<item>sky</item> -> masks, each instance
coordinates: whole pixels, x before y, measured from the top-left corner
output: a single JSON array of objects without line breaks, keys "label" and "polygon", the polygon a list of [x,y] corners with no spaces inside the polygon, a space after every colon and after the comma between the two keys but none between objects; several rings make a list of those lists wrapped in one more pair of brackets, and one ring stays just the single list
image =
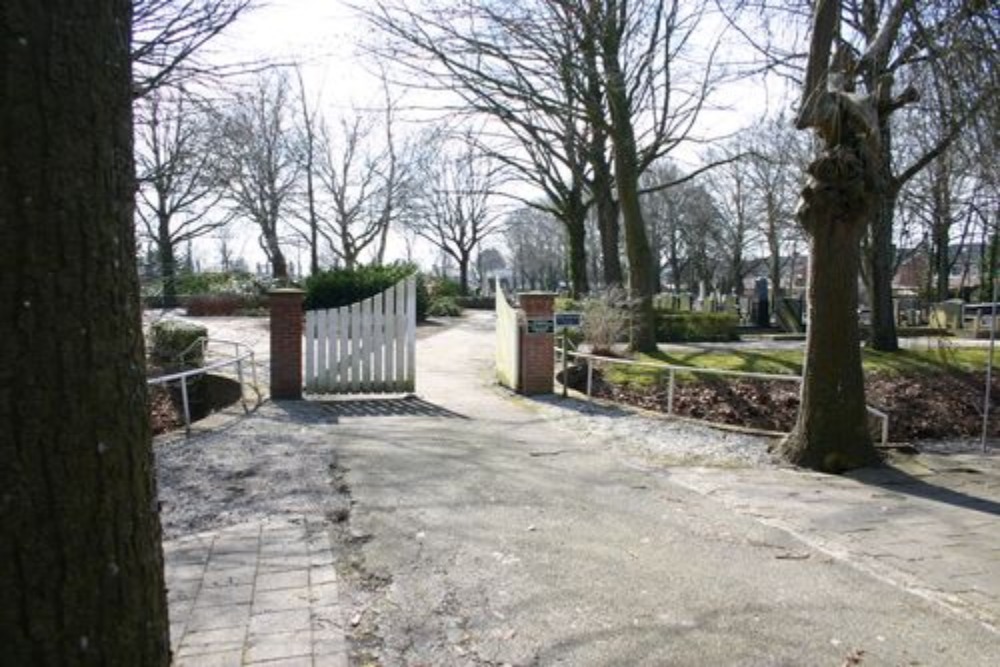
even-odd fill
[{"label": "sky", "polygon": [[[359,42],[370,34],[370,30],[343,0],[266,0],[266,4],[245,16],[211,44],[211,58],[223,62],[260,59],[300,63],[307,92],[330,121],[356,107],[371,108],[381,104],[382,92],[371,61],[361,53]],[[745,127],[766,110],[785,104],[776,85],[763,86],[760,80],[748,79],[727,84],[714,98],[719,109],[703,111],[695,133],[707,137],[720,137]],[[237,253],[244,255],[251,268],[264,258],[250,229],[238,233],[234,239]],[[681,146],[672,157],[683,167],[692,168],[700,164],[705,145]],[[196,256],[206,268],[216,263],[218,241],[203,240],[194,247]],[[708,19],[699,33],[707,36],[708,42],[714,44],[722,26],[721,22]],[[418,260],[429,265],[436,256],[428,246],[417,251]],[[398,238],[389,248],[390,260],[405,254],[403,243]],[[289,258],[298,265],[307,252],[289,250]],[[408,92],[405,101],[433,104],[415,96],[421,93]]]}]

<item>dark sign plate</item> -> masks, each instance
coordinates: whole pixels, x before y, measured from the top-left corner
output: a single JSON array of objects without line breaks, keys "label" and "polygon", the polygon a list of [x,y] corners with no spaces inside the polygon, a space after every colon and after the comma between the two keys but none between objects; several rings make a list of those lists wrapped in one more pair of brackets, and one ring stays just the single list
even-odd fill
[{"label": "dark sign plate", "polygon": [[553,318],[529,318],[527,321],[527,334],[549,334],[554,333],[555,325]]}]

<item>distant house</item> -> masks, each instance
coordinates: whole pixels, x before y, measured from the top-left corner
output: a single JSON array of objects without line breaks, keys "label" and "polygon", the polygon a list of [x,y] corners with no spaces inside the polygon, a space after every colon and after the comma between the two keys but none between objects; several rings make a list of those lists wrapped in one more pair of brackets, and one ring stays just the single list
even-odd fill
[{"label": "distant house", "polygon": [[[981,243],[969,243],[961,246],[954,244],[949,247],[949,260],[951,265],[948,281],[949,290],[957,293],[964,289],[978,287],[981,283],[981,272],[982,262],[988,247]],[[919,293],[929,285],[929,257],[923,245],[896,251],[906,256],[900,262],[893,280],[893,289],[898,290],[911,290]]]}]

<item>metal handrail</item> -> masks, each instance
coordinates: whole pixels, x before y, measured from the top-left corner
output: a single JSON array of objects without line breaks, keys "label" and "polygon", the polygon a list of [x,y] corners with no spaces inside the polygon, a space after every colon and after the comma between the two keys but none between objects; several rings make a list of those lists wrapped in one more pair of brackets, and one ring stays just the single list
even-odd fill
[{"label": "metal handrail", "polygon": [[[593,374],[592,360],[614,364],[628,365],[665,370],[669,373],[668,381],[667,414],[672,415],[676,382],[675,374],[679,372],[692,373],[700,373],[708,375],[743,377],[758,379],[796,382],[800,384],[803,380],[801,375],[778,374],[681,366],[659,362],[651,362],[617,358],[566,350],[557,346],[554,350],[563,355],[563,366],[565,370],[565,361],[568,356],[586,360],[587,374],[586,394],[588,400],[593,400],[592,392]],[[866,405],[866,410],[881,421],[881,443],[884,447],[888,443],[889,418],[887,414],[871,406]],[[563,388],[565,393],[566,387],[564,374]]]},{"label": "metal handrail", "polygon": [[[190,434],[191,421],[187,382],[188,377],[205,374],[213,370],[227,366],[235,365],[240,389],[240,401],[245,413],[250,413],[246,402],[243,363],[249,359],[252,377],[252,387],[258,398],[258,404],[260,399],[260,393],[257,383],[256,364],[253,350],[244,344],[238,342],[204,337],[200,337],[177,356],[181,358],[198,344],[202,346],[203,356],[209,342],[221,343],[234,346],[235,356],[196,368],[147,379],[147,385],[164,384],[180,380],[181,384],[181,392],[185,426],[185,433]],[[247,352],[239,353],[240,348],[247,348]]]}]

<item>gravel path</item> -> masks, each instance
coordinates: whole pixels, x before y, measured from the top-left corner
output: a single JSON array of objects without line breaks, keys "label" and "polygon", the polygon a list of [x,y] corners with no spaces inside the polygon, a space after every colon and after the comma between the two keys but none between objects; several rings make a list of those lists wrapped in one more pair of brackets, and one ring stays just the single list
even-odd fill
[{"label": "gravel path", "polygon": [[268,402],[252,415],[232,422],[224,429],[187,438],[175,437],[158,441],[154,448],[162,508],[161,519],[166,539],[252,521],[302,515],[334,517],[342,510],[343,499],[333,491],[331,469],[336,461],[336,446],[332,431],[336,421],[319,403]]}]

